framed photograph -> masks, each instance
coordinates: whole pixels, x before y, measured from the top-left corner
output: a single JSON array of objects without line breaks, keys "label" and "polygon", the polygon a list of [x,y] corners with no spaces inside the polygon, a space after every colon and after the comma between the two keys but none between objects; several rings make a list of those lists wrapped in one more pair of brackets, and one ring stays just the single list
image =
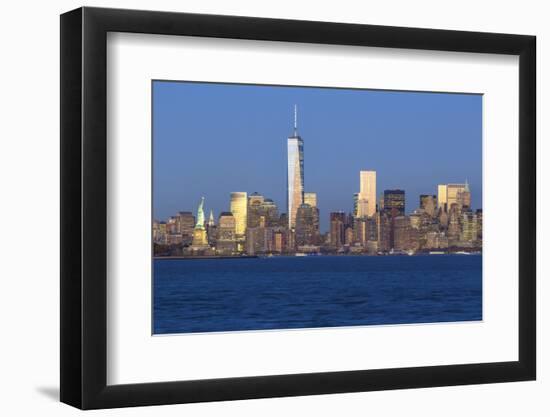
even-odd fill
[{"label": "framed photograph", "polygon": [[61,15],[61,402],[87,409],[533,380],[536,376],[535,37],[531,36],[84,7]]}]

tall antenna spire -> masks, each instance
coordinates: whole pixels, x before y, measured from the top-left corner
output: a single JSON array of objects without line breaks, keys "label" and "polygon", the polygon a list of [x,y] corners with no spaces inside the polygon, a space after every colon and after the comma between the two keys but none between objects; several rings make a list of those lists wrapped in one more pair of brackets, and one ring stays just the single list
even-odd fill
[{"label": "tall antenna spire", "polygon": [[294,108],[294,135],[296,138],[297,134],[297,106],[295,103]]}]

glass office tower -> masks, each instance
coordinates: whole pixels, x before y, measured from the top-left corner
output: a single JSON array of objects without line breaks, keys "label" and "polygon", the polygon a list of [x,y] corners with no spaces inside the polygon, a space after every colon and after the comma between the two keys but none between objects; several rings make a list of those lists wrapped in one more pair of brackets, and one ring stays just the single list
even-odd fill
[{"label": "glass office tower", "polygon": [[293,135],[288,138],[287,143],[287,157],[288,161],[287,178],[287,203],[288,225],[289,229],[294,229],[296,224],[296,216],[298,208],[304,203],[304,166],[303,141],[297,132],[297,108],[295,105],[294,118],[294,130]]}]

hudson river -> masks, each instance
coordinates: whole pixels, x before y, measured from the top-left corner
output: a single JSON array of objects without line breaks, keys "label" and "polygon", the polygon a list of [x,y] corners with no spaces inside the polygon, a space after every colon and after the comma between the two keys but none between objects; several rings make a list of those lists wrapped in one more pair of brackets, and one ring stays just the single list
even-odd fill
[{"label": "hudson river", "polygon": [[422,256],[328,256],[193,260],[154,260],[154,334],[304,328],[389,324],[473,321],[482,319],[482,255],[426,255]]}]

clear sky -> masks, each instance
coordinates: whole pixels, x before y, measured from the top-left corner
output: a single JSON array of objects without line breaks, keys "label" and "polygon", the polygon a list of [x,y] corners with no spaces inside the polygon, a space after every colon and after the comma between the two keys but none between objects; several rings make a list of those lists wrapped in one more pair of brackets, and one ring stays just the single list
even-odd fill
[{"label": "clear sky", "polygon": [[229,211],[229,193],[235,191],[257,192],[275,201],[281,213],[286,211],[286,138],[292,133],[294,104],[298,104],[298,131],[304,142],[305,192],[317,192],[322,232],[327,231],[329,212],[336,211],[352,212],[353,194],[359,191],[359,170],[373,170],[377,172],[377,197],[386,189],[404,189],[406,194],[406,209],[409,213],[419,206],[419,194],[437,194],[437,184],[469,182],[472,194],[472,208],[482,208],[482,96],[478,95],[245,85],[154,81],[153,86],[153,213],[155,219],[164,220],[178,211],[196,211],[201,196],[205,197],[206,216],[212,208],[216,219],[221,211]]}]

